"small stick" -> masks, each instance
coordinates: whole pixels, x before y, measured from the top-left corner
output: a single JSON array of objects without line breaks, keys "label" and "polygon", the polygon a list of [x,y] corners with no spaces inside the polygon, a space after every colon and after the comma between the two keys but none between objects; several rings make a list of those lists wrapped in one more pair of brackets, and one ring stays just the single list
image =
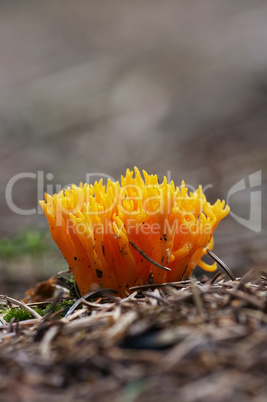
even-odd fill
[{"label": "small stick", "polygon": [[237,279],[236,278],[228,266],[214,253],[211,250],[207,249],[206,248],[207,253],[220,265],[233,281]]},{"label": "small stick", "polygon": [[160,264],[156,262],[152,259],[139,248],[136,244],[131,241],[129,241],[129,242],[136,251],[143,257],[148,261],[153,264],[153,265],[166,271],[171,271],[171,269]]}]

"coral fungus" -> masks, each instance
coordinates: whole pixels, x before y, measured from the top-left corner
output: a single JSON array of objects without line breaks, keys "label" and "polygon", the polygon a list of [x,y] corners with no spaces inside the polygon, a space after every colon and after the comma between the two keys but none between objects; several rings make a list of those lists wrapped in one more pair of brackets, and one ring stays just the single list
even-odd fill
[{"label": "coral fungus", "polygon": [[[45,194],[45,201],[39,201],[49,222],[51,235],[63,254],[74,276],[79,289],[82,295],[100,286],[117,290],[122,297],[128,289],[133,286],[147,283],[152,276],[154,283],[160,283],[180,280],[189,276],[197,265],[208,271],[216,270],[216,263],[210,266],[201,260],[207,249],[213,247],[213,234],[218,224],[230,211],[223,201],[218,200],[212,205],[207,201],[200,185],[195,192],[189,194],[184,182],[178,188],[164,176],[163,182],[159,185],[157,175],[150,175],[143,171],[143,179],[137,167],[133,171],[127,170],[125,177],[121,176],[121,183],[108,180],[106,187],[101,180],[92,184],[75,185],[52,196]],[[161,265],[170,268],[170,271],[164,270],[144,258],[132,244],[136,245],[151,259]]]}]

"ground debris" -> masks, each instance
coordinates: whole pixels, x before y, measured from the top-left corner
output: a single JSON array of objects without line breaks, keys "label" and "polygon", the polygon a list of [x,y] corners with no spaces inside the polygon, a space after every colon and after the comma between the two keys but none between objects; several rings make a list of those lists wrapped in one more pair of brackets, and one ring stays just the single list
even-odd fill
[{"label": "ground debris", "polygon": [[0,389],[3,400],[34,401],[73,401],[149,401],[180,400],[186,402],[221,402],[227,400],[238,402],[254,401],[263,402],[267,392],[266,378],[267,368],[267,290],[266,273],[255,274],[251,272],[240,279],[226,281],[219,276],[199,282],[195,279],[158,286],[154,285],[142,287],[123,300],[104,291],[88,299],[77,309],[71,308],[70,313],[61,318],[54,314],[26,321],[5,323],[0,327]]}]

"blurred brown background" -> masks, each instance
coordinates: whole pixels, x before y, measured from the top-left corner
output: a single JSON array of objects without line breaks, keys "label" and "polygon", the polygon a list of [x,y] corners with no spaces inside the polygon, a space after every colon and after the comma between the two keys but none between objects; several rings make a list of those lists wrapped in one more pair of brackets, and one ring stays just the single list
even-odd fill
[{"label": "blurred brown background", "polygon": [[[201,0],[181,1],[164,0],[40,1],[0,1],[0,115],[1,157],[0,180],[1,191],[0,244],[1,292],[20,292],[39,279],[65,268],[64,261],[48,236],[38,237],[48,227],[43,215],[22,216],[10,211],[5,198],[5,188],[10,179],[17,173],[42,171],[53,174],[53,181],[46,180],[44,184],[62,184],[84,181],[87,173],[104,173],[118,179],[127,167],[137,166],[161,177],[168,172],[178,185],[183,179],[192,186],[213,184],[206,192],[208,199],[227,198],[228,191],[235,183],[244,178],[248,186],[248,176],[258,170],[262,170],[262,230],[258,233],[242,225],[230,216],[220,225],[215,237],[215,252],[238,273],[244,273],[249,267],[266,268],[266,196],[267,91],[267,3],[263,0]],[[27,210],[37,206],[37,186],[35,180],[27,179],[17,182],[12,193],[16,205]],[[232,196],[230,205],[236,214],[248,220],[250,205],[250,189]]]}]

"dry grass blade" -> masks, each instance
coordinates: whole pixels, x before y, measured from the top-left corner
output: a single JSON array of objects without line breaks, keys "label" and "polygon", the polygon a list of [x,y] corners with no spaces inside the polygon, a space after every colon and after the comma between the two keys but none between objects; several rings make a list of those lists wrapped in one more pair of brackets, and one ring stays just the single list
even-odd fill
[{"label": "dry grass blade", "polygon": [[194,277],[191,278],[193,295],[197,309],[199,314],[203,321],[206,317],[205,316],[203,304],[201,297],[200,292],[196,284],[196,281]]},{"label": "dry grass blade", "polygon": [[222,274],[221,272],[217,272],[213,278],[211,279],[210,284],[211,285],[215,284],[215,283],[217,280]]},{"label": "dry grass blade", "polygon": [[148,261],[153,264],[153,265],[166,271],[171,271],[171,269],[162,265],[158,263],[152,259],[139,248],[134,242],[130,241],[129,242],[134,249],[143,257]]},{"label": "dry grass blade", "polygon": [[206,249],[207,253],[221,266],[228,275],[233,281],[236,280],[236,279],[233,273],[230,269],[215,253],[208,249]]},{"label": "dry grass blade", "polygon": [[57,296],[52,302],[48,310],[48,311],[42,319],[43,322],[47,320],[52,317],[53,311],[54,309],[57,304],[58,304],[62,297],[63,293],[64,292],[60,292]]},{"label": "dry grass blade", "polygon": [[33,316],[36,318],[41,319],[42,319],[42,316],[38,314],[35,310],[30,307],[23,302],[10,297],[5,295],[0,295],[0,298],[18,306],[21,307],[27,311]]},{"label": "dry grass blade", "polygon": [[75,302],[67,312],[65,316],[65,318],[72,314],[75,309],[79,307],[80,303],[81,304],[89,298],[96,297],[100,295],[104,296],[105,294],[112,293],[117,293],[117,291],[110,289],[97,289],[99,290],[92,291],[80,298]]},{"label": "dry grass blade", "polygon": [[164,298],[159,295],[156,294],[152,292],[146,292],[148,291],[144,292],[144,295],[150,298],[152,298],[158,301],[159,302],[164,304],[167,305],[169,304]]},{"label": "dry grass blade", "polygon": [[40,352],[43,358],[48,359],[50,355],[51,349],[51,344],[53,340],[58,333],[59,331],[59,327],[57,326],[52,326],[52,327],[48,329],[48,330],[45,334],[40,345]]},{"label": "dry grass blade", "polygon": [[190,280],[186,280],[182,281],[172,282],[168,282],[157,284],[158,283],[140,285],[136,286],[130,288],[131,291],[144,290],[159,288],[162,288],[167,286],[171,286],[183,288],[187,285],[190,285]]}]

